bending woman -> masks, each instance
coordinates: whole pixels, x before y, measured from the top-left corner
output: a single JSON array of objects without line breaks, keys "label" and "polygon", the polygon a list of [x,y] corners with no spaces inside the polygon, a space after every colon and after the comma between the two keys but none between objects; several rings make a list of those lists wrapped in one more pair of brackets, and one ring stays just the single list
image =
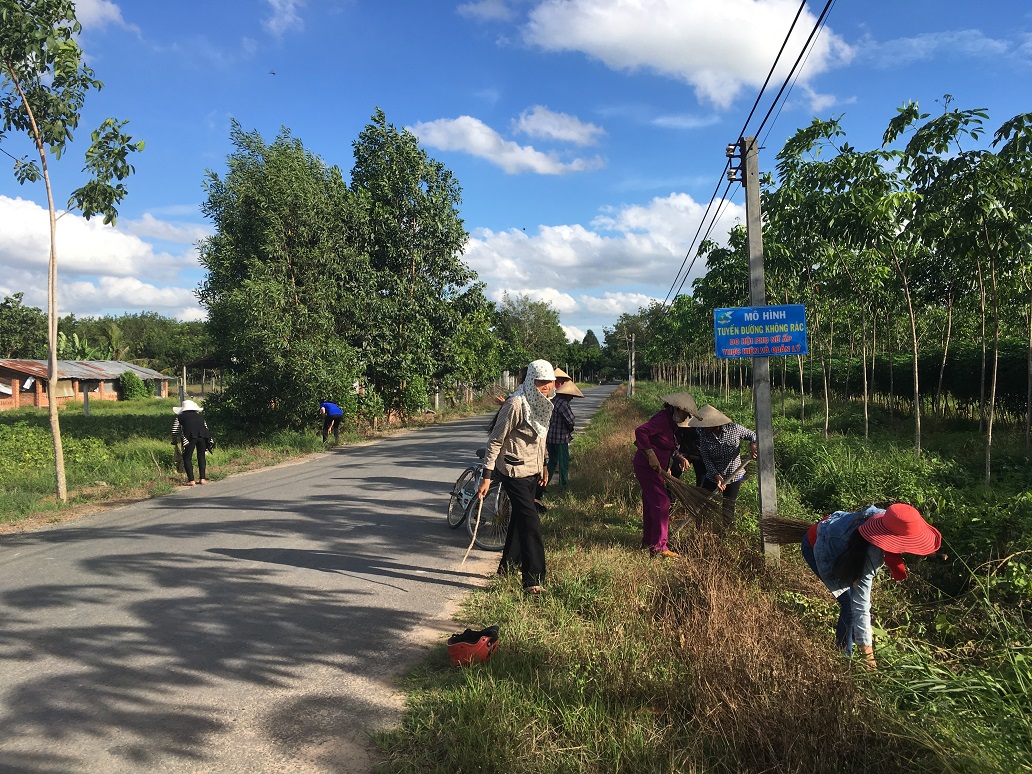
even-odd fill
[{"label": "bending woman", "polygon": [[706,477],[701,486],[712,492],[719,488],[722,494],[722,517],[725,528],[733,525],[737,497],[745,475],[741,458],[741,441],[750,440],[750,456],[755,460],[758,452],[758,440],[755,432],[733,421],[713,406],[706,404],[699,409],[697,416],[692,418],[689,426],[700,428],[699,442],[701,458],[706,470]]},{"label": "bending woman", "polygon": [[836,511],[810,528],[800,542],[803,558],[835,597],[840,608],[836,631],[836,644],[848,658],[852,655],[854,643],[858,645],[867,665],[875,668],[871,619],[871,593],[874,577],[882,565],[887,565],[894,580],[903,581],[907,576],[901,553],[927,555],[937,552],[941,544],[941,534],[924,520],[912,505],[897,503],[884,510],[872,506],[859,512]]},{"label": "bending woman", "polygon": [[526,379],[500,408],[490,431],[486,447],[483,478],[477,495],[482,499],[486,497],[493,480],[498,480],[510,500],[511,513],[499,570],[504,575],[518,562],[521,566],[523,587],[530,594],[540,594],[545,576],[545,558],[539,513],[535,505],[536,488],[547,484],[548,474],[545,462],[546,438],[553,407],[549,397],[553,389],[555,379],[552,365],[544,360],[536,360],[528,365]]},{"label": "bending woman", "polygon": [[177,415],[172,424],[172,444],[177,445],[182,442],[183,463],[187,479],[186,486],[195,486],[193,463],[193,455],[196,448],[199,479],[196,483],[203,484],[207,483],[206,472],[206,452],[211,435],[207,425],[201,414],[202,408],[193,400],[184,400],[181,406],[173,408],[173,412]]},{"label": "bending woman", "polygon": [[642,490],[643,535],[642,544],[653,556],[676,557],[676,553],[668,548],[670,497],[662,473],[669,469],[671,458],[677,443],[674,431],[680,426],[685,426],[696,407],[695,399],[687,392],[663,396],[663,408],[648,421],[635,429],[635,444],[637,451],[633,459],[633,469]]}]

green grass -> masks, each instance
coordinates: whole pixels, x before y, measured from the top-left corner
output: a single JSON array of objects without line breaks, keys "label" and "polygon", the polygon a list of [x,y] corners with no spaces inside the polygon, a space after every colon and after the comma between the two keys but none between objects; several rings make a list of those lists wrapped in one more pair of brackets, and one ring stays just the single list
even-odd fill
[{"label": "green grass", "polygon": [[[176,473],[170,431],[177,399],[153,399],[123,402],[92,401],[88,418],[81,404],[69,404],[59,411],[69,500],[65,505],[56,501],[53,446],[47,411],[29,408],[0,412],[0,524],[15,525],[28,519],[59,520],[73,515],[76,506],[157,496],[173,492],[185,477]],[[208,460],[208,475],[213,481],[243,471],[322,451],[321,428],[314,423],[306,433],[276,433],[257,443],[237,443],[225,428],[210,427],[219,444]],[[487,410],[490,402],[481,402],[417,418],[408,424],[416,427],[467,413]],[[370,428],[349,423],[342,428],[341,444],[354,443],[376,435]]]},{"label": "green grass", "polygon": [[[455,629],[499,624],[502,644],[491,662],[464,669],[451,668],[442,642],[404,682],[410,698],[401,728],[378,736],[387,772],[467,771],[502,772],[1003,772],[1032,770],[1032,707],[1028,698],[1030,639],[1020,611],[1029,598],[991,584],[963,584],[950,596],[931,582],[944,575],[936,562],[911,562],[912,579],[905,585],[880,581],[876,589],[879,671],[872,674],[834,652],[832,631],[837,607],[794,550],[786,546],[780,566],[765,566],[756,535],[755,482],[748,482],[739,500],[738,524],[722,538],[690,526],[678,534],[679,560],[652,561],[640,549],[640,493],[630,469],[632,429],[655,410],[669,385],[643,384],[634,402],[613,398],[572,446],[571,491],[551,500],[544,527],[549,573],[544,596],[524,597],[516,578],[497,578],[468,598]],[[826,502],[871,501],[903,491],[933,500],[951,481],[955,460],[940,452],[917,464],[896,446],[901,434],[887,431],[868,443],[841,435],[828,441],[783,419],[777,444],[780,514],[815,519]],[[750,407],[699,395],[749,425]],[[989,542],[969,538],[970,557],[993,550]],[[943,531],[961,543],[964,526],[949,521]],[[953,490],[948,497],[965,502],[969,492]],[[958,454],[973,444],[969,433]]]}]

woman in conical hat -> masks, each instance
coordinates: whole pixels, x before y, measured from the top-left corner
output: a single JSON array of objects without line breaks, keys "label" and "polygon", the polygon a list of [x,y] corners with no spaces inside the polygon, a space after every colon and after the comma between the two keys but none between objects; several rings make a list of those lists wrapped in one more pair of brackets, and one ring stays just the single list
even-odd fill
[{"label": "woman in conical hat", "polygon": [[699,443],[702,460],[706,469],[706,477],[701,486],[710,491],[722,490],[722,515],[725,526],[733,525],[736,501],[745,473],[742,468],[741,442],[747,439],[750,443],[750,456],[755,459],[758,453],[758,439],[754,431],[736,423],[712,405],[706,404],[700,408],[688,425],[700,429]]},{"label": "woman in conical hat", "polygon": [[669,470],[671,458],[677,445],[675,431],[678,426],[685,426],[696,406],[694,398],[686,392],[663,396],[664,407],[647,422],[639,426],[635,432],[635,445],[637,449],[633,461],[633,469],[642,491],[643,538],[641,543],[653,556],[676,557],[676,553],[668,548],[670,497],[662,472]]},{"label": "woman in conical hat", "polygon": [[[556,368],[557,384],[553,401],[553,411],[546,440],[547,464],[550,481],[554,478],[558,471],[558,486],[565,489],[569,481],[569,447],[575,428],[575,417],[571,405],[572,398],[584,398],[583,393],[569,377],[560,384],[558,377],[558,369]],[[539,497],[543,494],[543,489],[538,493]]]},{"label": "woman in conical hat", "polygon": [[500,408],[490,429],[484,460],[484,475],[477,495],[482,499],[487,496],[492,480],[499,480],[511,502],[511,513],[499,570],[499,574],[507,574],[512,566],[518,563],[521,567],[524,589],[531,594],[540,594],[545,576],[545,556],[540,527],[540,516],[534,503],[537,486],[547,484],[548,472],[545,463],[546,438],[553,408],[550,398],[555,382],[553,366],[545,360],[535,360],[528,365],[525,380]]},{"label": "woman in conical hat", "polygon": [[[186,486],[193,486],[207,483],[206,474],[206,453],[211,434],[201,413],[202,407],[192,400],[186,399],[181,406],[173,407],[173,412],[177,415],[172,424],[172,445],[177,446],[182,443],[183,466],[187,477]],[[194,482],[193,456],[196,448],[199,481]]]}]

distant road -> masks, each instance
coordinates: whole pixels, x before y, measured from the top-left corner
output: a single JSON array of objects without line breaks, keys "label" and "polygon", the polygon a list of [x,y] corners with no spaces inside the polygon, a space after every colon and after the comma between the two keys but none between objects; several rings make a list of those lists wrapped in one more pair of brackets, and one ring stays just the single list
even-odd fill
[{"label": "distant road", "polygon": [[[435,640],[456,628],[450,617],[463,595],[485,582],[497,565],[498,554],[474,550],[465,566],[459,564],[469,540],[465,529],[448,530],[444,516],[451,484],[482,442],[489,417],[479,416],[353,446],[94,515],[44,531],[0,537],[0,772],[350,772],[367,770],[374,759],[367,733],[396,723],[404,700],[394,689],[394,679]],[[615,386],[591,388],[573,407],[582,426]]]}]

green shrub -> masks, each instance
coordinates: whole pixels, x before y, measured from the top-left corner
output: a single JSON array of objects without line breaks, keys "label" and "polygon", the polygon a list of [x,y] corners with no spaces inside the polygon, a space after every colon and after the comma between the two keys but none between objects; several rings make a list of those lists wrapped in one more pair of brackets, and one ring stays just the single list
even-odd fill
[{"label": "green shrub", "polygon": [[126,371],[121,374],[119,378],[122,398],[127,401],[145,399],[152,396],[152,392],[142,380],[134,373],[130,371]]},{"label": "green shrub", "polygon": [[[12,425],[0,425],[0,481],[12,481],[19,477],[36,471],[52,469],[54,465],[53,439],[49,430],[20,420]],[[84,472],[97,470],[102,463],[107,463],[111,458],[108,448],[101,439],[89,436],[80,437],[66,436],[62,440],[65,463],[69,468]]]}]

